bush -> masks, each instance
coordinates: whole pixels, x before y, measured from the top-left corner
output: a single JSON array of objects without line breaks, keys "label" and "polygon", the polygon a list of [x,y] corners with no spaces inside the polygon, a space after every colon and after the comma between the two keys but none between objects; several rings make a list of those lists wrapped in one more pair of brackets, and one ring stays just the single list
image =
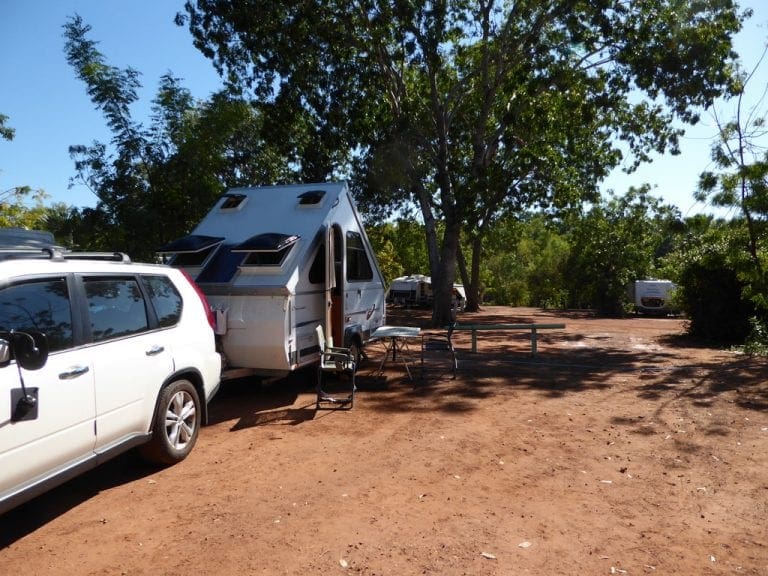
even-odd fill
[{"label": "bush", "polygon": [[751,330],[744,347],[744,353],[759,356],[768,356],[768,323],[753,316],[750,320]]},{"label": "bush", "polygon": [[736,270],[730,264],[725,254],[719,251],[707,250],[686,263],[681,275],[678,288],[679,299],[689,319],[689,333],[694,336],[720,342],[744,342],[750,331],[750,319],[755,313],[754,306],[743,298],[744,284],[740,281]]}]

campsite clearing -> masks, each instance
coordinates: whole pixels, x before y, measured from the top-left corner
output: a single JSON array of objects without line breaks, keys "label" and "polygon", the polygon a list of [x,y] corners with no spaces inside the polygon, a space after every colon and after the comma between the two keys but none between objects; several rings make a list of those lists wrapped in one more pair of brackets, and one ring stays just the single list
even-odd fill
[{"label": "campsite clearing", "polygon": [[[469,323],[565,323],[566,329],[539,334],[538,359],[531,359],[528,333],[491,332],[478,339],[478,354],[471,354],[469,332],[453,335],[460,359],[457,379],[433,371],[425,382],[411,381],[396,363],[375,378],[383,348],[373,343],[361,371],[353,410],[315,412],[314,374],[295,373],[287,380],[257,389],[251,381],[227,382],[212,403],[212,425],[203,429],[195,451],[180,465],[161,470],[145,467],[129,453],[0,517],[0,574],[158,575],[281,574],[441,575],[578,574],[768,574],[768,368],[764,359],[752,359],[731,351],[696,346],[682,336],[684,320],[669,318],[598,319],[587,313],[489,307],[479,314],[462,314],[458,320]],[[428,311],[390,309],[387,324],[425,326]]]}]

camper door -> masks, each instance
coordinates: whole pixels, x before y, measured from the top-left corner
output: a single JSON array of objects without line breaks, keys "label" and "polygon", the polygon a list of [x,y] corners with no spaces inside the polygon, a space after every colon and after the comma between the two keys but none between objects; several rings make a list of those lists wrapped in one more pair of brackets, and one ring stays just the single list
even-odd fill
[{"label": "camper door", "polygon": [[344,301],[343,297],[344,289],[343,260],[344,248],[341,227],[335,224],[326,229],[326,279],[325,296],[326,300],[325,323],[325,331],[329,339],[329,345],[336,346],[343,346],[344,310]]}]

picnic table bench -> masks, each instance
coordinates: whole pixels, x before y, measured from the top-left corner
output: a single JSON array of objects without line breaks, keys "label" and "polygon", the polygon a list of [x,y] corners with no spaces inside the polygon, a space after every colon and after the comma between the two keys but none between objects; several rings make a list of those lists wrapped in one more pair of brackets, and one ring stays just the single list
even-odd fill
[{"label": "picnic table bench", "polygon": [[457,323],[450,327],[453,331],[464,330],[471,330],[472,353],[477,352],[477,331],[484,331],[526,330],[530,331],[531,349],[531,354],[534,358],[537,354],[537,342],[539,330],[564,329],[566,324],[560,323],[527,323],[495,324],[463,324]]}]

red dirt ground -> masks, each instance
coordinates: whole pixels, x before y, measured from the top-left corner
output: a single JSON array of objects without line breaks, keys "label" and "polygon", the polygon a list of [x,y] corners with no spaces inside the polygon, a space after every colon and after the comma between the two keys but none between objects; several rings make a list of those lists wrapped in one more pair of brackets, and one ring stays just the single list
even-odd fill
[{"label": "red dirt ground", "polygon": [[[308,371],[264,387],[247,380],[227,382],[212,403],[212,424],[202,430],[196,449],[184,463],[165,469],[149,468],[131,452],[0,517],[0,574],[17,576],[57,574],[98,575],[361,574],[365,575],[768,574],[768,369],[765,362],[725,350],[697,347],[683,338],[683,320],[660,318],[597,319],[585,313],[489,307],[479,314],[461,316],[463,322],[565,322],[566,329],[542,334],[537,359],[530,358],[526,333],[482,333],[477,354],[471,354],[469,333],[456,334],[460,368],[454,380],[444,359],[429,357],[427,378],[410,381],[397,363],[376,376],[381,345],[368,346],[369,361],[361,366],[354,409],[316,412],[312,390],[315,375]],[[391,310],[389,324],[425,324],[424,312]]]}]

